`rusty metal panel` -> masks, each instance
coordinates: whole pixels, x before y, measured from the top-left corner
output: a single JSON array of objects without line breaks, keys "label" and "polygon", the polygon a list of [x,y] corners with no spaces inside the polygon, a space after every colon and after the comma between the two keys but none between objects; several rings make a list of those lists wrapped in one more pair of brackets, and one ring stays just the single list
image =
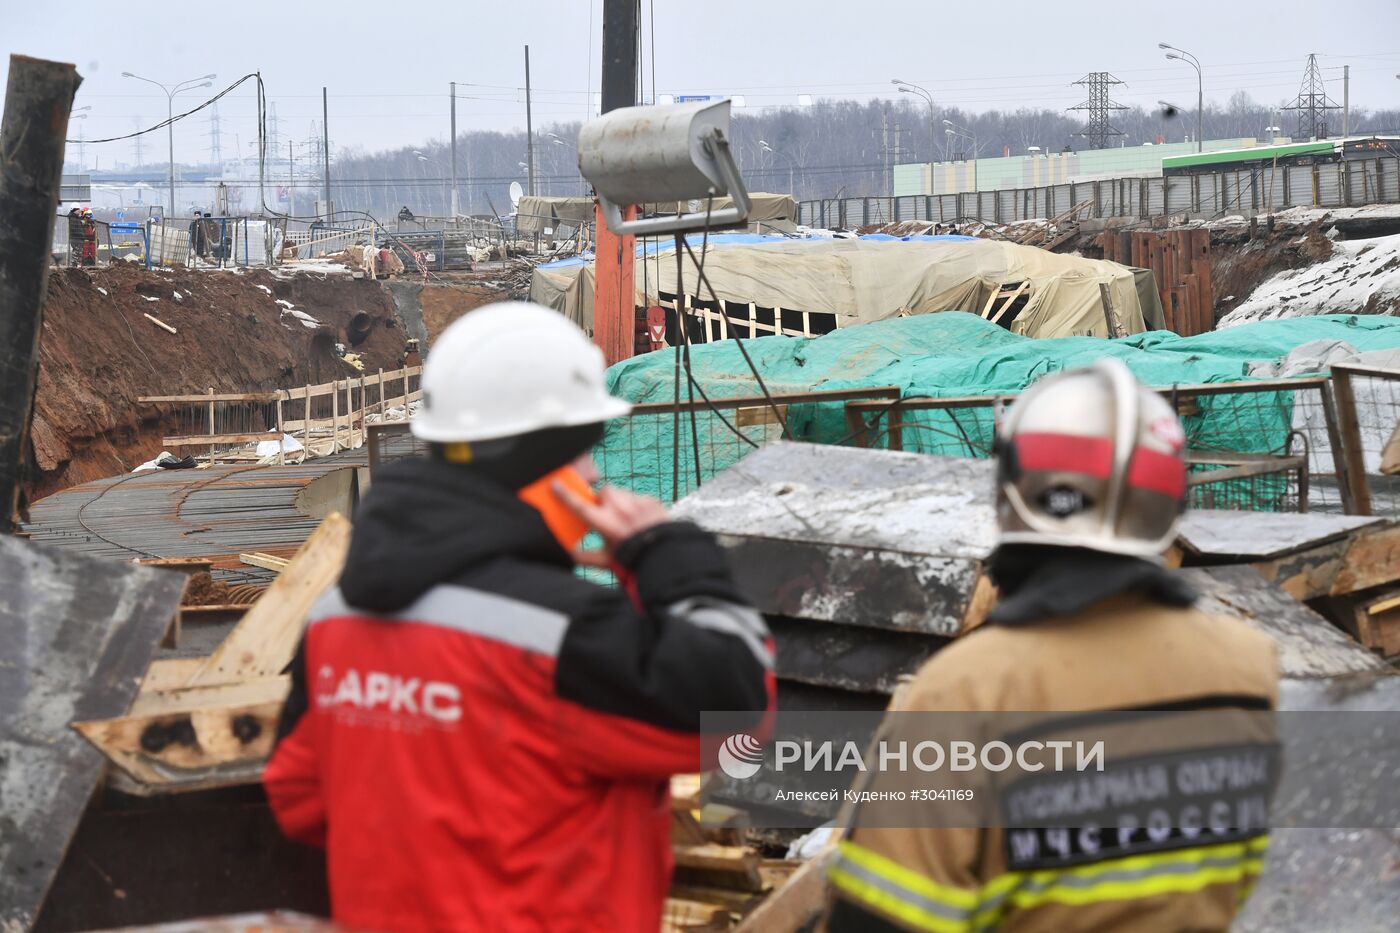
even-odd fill
[{"label": "rusty metal panel", "polygon": [[0,644],[5,646],[0,666],[0,930],[24,930],[32,925],[104,766],[103,756],[69,727],[72,722],[121,716],[129,707],[159,642],[178,608],[187,577],[177,572],[87,557],[15,538],[0,537]]}]

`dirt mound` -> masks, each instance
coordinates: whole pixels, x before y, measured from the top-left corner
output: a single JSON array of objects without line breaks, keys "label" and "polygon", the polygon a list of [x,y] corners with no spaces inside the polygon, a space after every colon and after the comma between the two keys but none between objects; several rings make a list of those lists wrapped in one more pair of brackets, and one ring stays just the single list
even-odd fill
[{"label": "dirt mound", "polygon": [[423,319],[430,346],[447,326],[468,311],[486,304],[509,299],[509,294],[500,289],[464,283],[449,285],[430,284],[423,287],[420,296]]},{"label": "dirt mound", "polygon": [[[281,280],[265,270],[160,272],[120,265],[108,269],[54,269],[49,280],[40,349],[40,369],[32,437],[35,468],[27,488],[31,500],[74,484],[132,469],[160,452],[170,414],[136,401],[139,396],[203,392],[212,387],[221,392],[266,391],[356,375],[333,351],[338,342],[361,354],[367,370],[398,368],[406,339],[389,295],[375,282],[347,277],[303,275]],[[145,318],[146,313],[177,329],[173,335]]]}]

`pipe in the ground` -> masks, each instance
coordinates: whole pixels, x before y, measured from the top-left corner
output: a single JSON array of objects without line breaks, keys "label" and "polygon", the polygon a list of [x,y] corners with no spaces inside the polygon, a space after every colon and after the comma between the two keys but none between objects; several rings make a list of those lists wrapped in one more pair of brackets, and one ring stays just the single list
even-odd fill
[{"label": "pipe in the ground", "polygon": [[12,54],[0,133],[0,250],[0,533],[11,533],[24,469],[38,368],[38,342],[60,186],[68,117],[81,79],[73,65]]}]

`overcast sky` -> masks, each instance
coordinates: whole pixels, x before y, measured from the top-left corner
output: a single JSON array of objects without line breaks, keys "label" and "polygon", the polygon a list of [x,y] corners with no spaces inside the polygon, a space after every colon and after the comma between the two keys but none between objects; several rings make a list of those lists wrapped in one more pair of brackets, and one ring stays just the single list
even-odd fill
[{"label": "overcast sky", "polygon": [[[895,77],[927,87],[938,101],[974,110],[1072,106],[1083,97],[1070,83],[1088,71],[1109,70],[1128,84],[1114,92],[1119,102],[1153,107],[1159,98],[1194,107],[1195,73],[1187,64],[1165,60],[1156,43],[1163,40],[1193,52],[1204,63],[1206,98],[1223,103],[1238,89],[1267,104],[1296,96],[1307,53],[1317,52],[1330,96],[1342,101],[1342,65],[1351,65],[1351,103],[1369,108],[1400,107],[1400,0],[1194,0],[1137,4],[1060,0],[1056,2],[946,3],[927,0],[642,0],[645,84],[652,91],[650,7],[655,7],[655,85],[660,93],[743,95],[746,108],[796,106],[799,97],[896,98]],[[241,2],[236,4],[39,2],[1,0],[0,50],[74,62],[84,78],[76,106],[92,108],[69,129],[90,139],[127,133],[166,117],[167,98],[158,88],[120,75],[127,70],[169,84],[213,71],[215,84],[179,95],[176,110],[187,109],[246,73],[261,70],[283,134],[306,139],[321,116],[321,87],[328,87],[332,152],[352,145],[372,150],[448,137],[448,82],[459,81],[458,128],[503,130],[524,126],[524,44],[531,48],[535,124],[585,118],[598,87],[602,0],[514,0],[510,2]],[[249,83],[220,103],[222,151],[226,159],[256,139],[255,96]],[[175,125],[176,159],[191,162],[208,158],[210,122],[203,113]],[[85,146],[87,164],[104,168],[135,161],[133,143]],[[145,138],[145,161],[164,161],[164,131]]]}]

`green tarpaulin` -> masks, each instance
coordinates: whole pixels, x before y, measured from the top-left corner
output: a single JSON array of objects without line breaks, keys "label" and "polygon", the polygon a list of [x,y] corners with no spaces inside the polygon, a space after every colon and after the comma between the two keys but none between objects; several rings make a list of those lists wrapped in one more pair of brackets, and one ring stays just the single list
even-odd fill
[{"label": "green tarpaulin", "polygon": [[[904,397],[954,397],[1016,393],[1047,372],[1086,365],[1103,356],[1120,357],[1143,382],[1155,386],[1243,380],[1251,363],[1278,360],[1298,345],[1316,340],[1342,340],[1361,351],[1400,347],[1400,320],[1388,317],[1322,316],[1256,323],[1187,338],[1159,330],[1113,341],[1083,337],[1029,340],[965,312],[944,312],[854,326],[812,339],[767,337],[745,342],[749,353],[772,394],[896,385]],[[701,410],[693,430],[688,414],[680,418],[680,456],[677,464],[673,415],[641,415],[611,425],[597,456],[608,481],[669,500],[696,486],[697,460],[691,432],[699,436],[699,475],[704,480],[752,449],[709,410]],[[1196,449],[1282,453],[1293,418],[1294,393],[1273,392],[1248,396],[1200,397],[1197,409],[1185,418],[1191,445]],[[921,412],[911,416],[903,432],[903,449],[952,455],[985,456],[990,452],[993,425],[987,408],[955,412]],[[727,341],[691,348],[692,371],[699,386],[711,398],[757,397],[761,393],[735,342]],[[665,350],[625,360],[607,371],[611,391],[634,402],[665,402],[675,398],[675,353]],[[849,442],[843,402],[789,407],[788,426],[795,439],[824,443]],[[777,436],[780,429],[756,410],[725,413],[739,431],[758,443]],[[683,376],[680,397],[688,398]]]}]

